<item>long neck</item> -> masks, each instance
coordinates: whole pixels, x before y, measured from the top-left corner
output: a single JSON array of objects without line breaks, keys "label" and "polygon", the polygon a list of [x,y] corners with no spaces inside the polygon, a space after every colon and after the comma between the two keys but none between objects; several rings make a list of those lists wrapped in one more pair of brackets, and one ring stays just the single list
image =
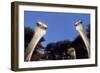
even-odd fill
[{"label": "long neck", "polygon": [[35,29],[35,34],[34,34],[32,39],[30,43],[29,42],[27,49],[26,47],[25,56],[25,61],[30,61],[33,53],[35,49],[36,46],[41,38],[46,34],[46,30],[45,29],[41,29],[41,28],[37,26]]},{"label": "long neck", "polygon": [[86,49],[88,53],[88,58],[89,56],[90,52],[89,54],[90,45],[89,40],[84,29],[82,25],[82,23],[77,23],[76,29],[80,34],[83,40],[86,47]]},{"label": "long neck", "polygon": [[89,48],[90,50],[89,43],[89,38],[88,40],[87,36],[85,32],[81,30],[82,31],[79,31],[80,34],[83,40],[86,47],[87,53],[88,51],[88,57],[89,55]]}]

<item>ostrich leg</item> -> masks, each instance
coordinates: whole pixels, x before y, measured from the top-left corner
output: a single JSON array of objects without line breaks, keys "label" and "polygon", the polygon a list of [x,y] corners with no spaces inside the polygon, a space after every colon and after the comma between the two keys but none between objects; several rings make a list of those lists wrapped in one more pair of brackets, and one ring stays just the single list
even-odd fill
[{"label": "ostrich leg", "polygon": [[32,54],[35,49],[35,48],[39,41],[46,33],[47,25],[41,22],[38,22],[36,27],[35,28],[35,33],[32,39],[28,45],[28,46],[25,51],[25,61],[30,61],[31,59]]},{"label": "ostrich leg", "polygon": [[82,24],[82,21],[80,20],[75,23],[76,29],[80,34],[85,44],[87,52],[88,52],[88,58],[90,53],[89,52],[90,47],[89,40],[86,34],[86,30],[85,32],[84,28]]}]

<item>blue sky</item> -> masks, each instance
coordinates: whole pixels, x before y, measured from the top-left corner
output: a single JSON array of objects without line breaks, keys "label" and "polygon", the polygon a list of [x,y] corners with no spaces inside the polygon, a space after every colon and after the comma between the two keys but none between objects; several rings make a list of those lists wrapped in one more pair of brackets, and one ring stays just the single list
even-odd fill
[{"label": "blue sky", "polygon": [[76,30],[74,25],[77,20],[81,19],[83,22],[84,27],[85,27],[90,24],[90,14],[85,14],[73,13],[69,13],[53,12],[41,12],[37,11],[39,12],[35,11],[24,11],[24,23],[25,27],[31,27],[33,30],[36,25],[37,20],[38,21],[42,21],[43,23],[47,24],[48,27],[46,35],[44,37],[46,41],[43,43],[45,46],[49,43],[54,42],[60,41],[63,40],[72,40],[70,41],[74,40],[74,38],[78,35],[80,34],[76,31]]}]

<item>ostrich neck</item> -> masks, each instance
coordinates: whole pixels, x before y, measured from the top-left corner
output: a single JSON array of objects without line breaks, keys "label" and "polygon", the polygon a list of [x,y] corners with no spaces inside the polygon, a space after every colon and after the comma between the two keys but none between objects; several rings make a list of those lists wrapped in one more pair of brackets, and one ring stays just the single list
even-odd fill
[{"label": "ostrich neck", "polygon": [[88,52],[88,58],[89,56],[89,52],[90,46],[89,48],[90,43],[89,45],[89,40],[87,36],[85,31],[82,29],[80,30],[78,30],[85,44],[87,52]]},{"label": "ostrich neck", "polygon": [[31,41],[26,49],[25,56],[26,58],[25,59],[26,61],[30,61],[31,59],[32,54],[34,51],[36,46],[41,38],[45,35],[46,31],[45,29],[42,29],[38,27],[35,28],[35,33]]}]

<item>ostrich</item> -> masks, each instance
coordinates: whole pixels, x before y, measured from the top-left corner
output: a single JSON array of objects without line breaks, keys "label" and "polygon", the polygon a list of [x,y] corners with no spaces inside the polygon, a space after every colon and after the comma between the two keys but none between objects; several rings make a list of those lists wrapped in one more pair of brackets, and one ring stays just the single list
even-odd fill
[{"label": "ostrich", "polygon": [[86,34],[86,30],[85,32],[84,28],[82,24],[82,21],[80,20],[75,23],[76,29],[80,34],[84,43],[86,47],[86,50],[88,54],[88,58],[89,56],[90,52],[89,54],[90,45],[89,40]]},{"label": "ostrich", "polygon": [[35,48],[39,41],[46,33],[47,25],[39,21],[38,23],[37,21],[37,27],[36,25],[34,32],[35,30],[35,34],[33,35],[32,39],[28,45],[25,51],[25,61],[30,61],[33,53],[35,49]]}]

